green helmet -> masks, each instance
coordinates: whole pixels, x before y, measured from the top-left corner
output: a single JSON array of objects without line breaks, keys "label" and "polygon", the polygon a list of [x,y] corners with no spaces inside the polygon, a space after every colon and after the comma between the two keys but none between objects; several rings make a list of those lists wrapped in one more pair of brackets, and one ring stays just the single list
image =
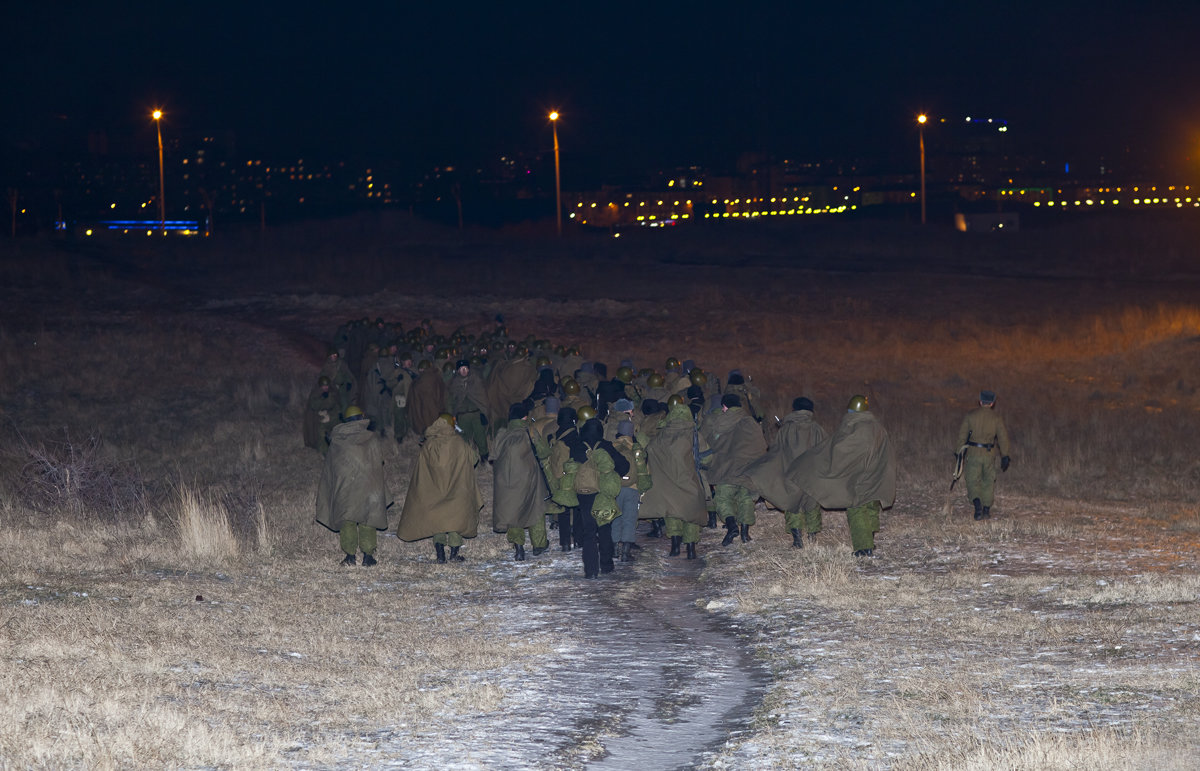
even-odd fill
[{"label": "green helmet", "polygon": [[540,368],[544,366],[551,366],[551,361],[548,357],[544,356],[539,356],[536,361],[536,366]]},{"label": "green helmet", "polygon": [[323,375],[318,378],[318,386],[327,386],[331,385],[331,379],[327,376]]},{"label": "green helmet", "polygon": [[567,354],[571,356],[581,356],[581,349],[576,345],[571,345],[567,350]]},{"label": "green helmet", "polygon": [[662,388],[665,383],[664,375],[657,373],[652,373],[648,378],[647,384],[652,388]]},{"label": "green helmet", "polygon": [[633,372],[631,368],[626,366],[618,368],[616,375],[616,379],[626,384],[632,383],[633,378]]},{"label": "green helmet", "polygon": [[417,367],[418,372],[422,372],[431,367],[432,365],[430,361],[426,359],[422,359],[419,363]]},{"label": "green helmet", "polygon": [[847,410],[853,412],[865,412],[869,409],[867,397],[862,395],[853,395],[849,401],[847,406]]},{"label": "green helmet", "polygon": [[580,385],[573,379],[567,379],[562,384],[563,391],[570,396],[576,395],[580,393]]},{"label": "green helmet", "polygon": [[456,427],[456,420],[455,416],[449,413],[442,413],[439,415],[439,419],[444,421],[453,428]]},{"label": "green helmet", "polygon": [[595,409],[589,405],[584,405],[577,410],[577,421],[581,423],[585,421],[596,417],[597,413]]},{"label": "green helmet", "polygon": [[364,416],[362,409],[356,405],[351,405],[343,412],[343,422],[349,422],[353,420],[362,419]]},{"label": "green helmet", "polygon": [[686,403],[684,397],[679,394],[673,394],[668,398],[667,403],[668,407],[674,407],[678,405],[685,405]]},{"label": "green helmet", "polygon": [[692,384],[696,386],[704,386],[707,382],[707,376],[700,368],[693,368],[689,374],[689,377]]},{"label": "green helmet", "polygon": [[680,359],[672,356],[667,359],[665,365],[665,369],[669,371],[674,369],[678,369],[681,365]]}]

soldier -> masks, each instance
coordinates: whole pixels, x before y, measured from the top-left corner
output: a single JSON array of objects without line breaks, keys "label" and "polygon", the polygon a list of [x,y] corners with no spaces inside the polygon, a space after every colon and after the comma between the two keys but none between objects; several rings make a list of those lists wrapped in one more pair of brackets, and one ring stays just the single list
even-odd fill
[{"label": "soldier", "polygon": [[707,521],[706,495],[698,470],[699,439],[691,413],[680,398],[672,403],[664,421],[648,444],[646,450],[653,483],[651,487],[642,497],[639,515],[645,518],[666,518],[666,532],[671,538],[671,556],[678,556],[681,544],[686,544],[687,559],[695,559],[701,526]]},{"label": "soldier", "polygon": [[[397,527],[397,537],[406,541],[416,541],[433,536],[438,563],[464,560],[459,551],[465,539],[477,536],[478,513],[485,504],[477,483],[474,469],[480,459],[474,447],[457,433],[452,414],[443,413],[425,431],[421,452],[413,468],[412,478]],[[445,549],[446,545],[451,548],[448,558]]]},{"label": "soldier", "polygon": [[559,410],[556,421],[557,429],[548,443],[549,451],[543,465],[547,480],[551,483],[552,502],[557,505],[558,528],[561,552],[569,552],[573,549],[574,533],[573,520],[577,514],[579,502],[573,490],[563,489],[559,483],[564,475],[564,464],[570,457],[571,451],[579,442],[577,427],[577,413],[575,409],[563,406]]},{"label": "soldier", "polygon": [[410,423],[408,413],[408,396],[417,375],[412,369],[413,365],[412,353],[404,350],[396,355],[395,362],[399,364],[388,377],[388,387],[391,393],[392,404],[393,432],[397,443],[402,443],[410,428]]},{"label": "soldier", "polygon": [[634,405],[631,399],[621,398],[613,402],[604,420],[604,435],[607,440],[612,441],[616,438],[619,425],[623,422],[628,421],[634,424]]},{"label": "soldier", "polygon": [[408,393],[407,408],[410,430],[420,437],[432,423],[436,421],[445,407],[447,397],[445,384],[440,374],[429,361],[421,361],[418,365],[418,376]]},{"label": "soldier", "polygon": [[630,471],[621,477],[621,490],[615,499],[621,514],[612,522],[612,538],[620,562],[634,562],[632,552],[634,548],[640,496],[651,488],[652,483],[647,462],[645,448],[636,443],[634,426],[631,420],[623,420],[618,426],[613,445],[629,463]]},{"label": "soldier", "polygon": [[[792,462],[810,448],[826,439],[826,432],[813,418],[813,402],[805,397],[798,397],[792,402],[793,411],[781,420],[772,445],[766,454],[748,466],[745,473],[751,487],[772,504],[786,497],[785,472]],[[821,507],[809,498],[803,511],[785,510],[784,517],[785,527],[792,535],[794,548],[803,548],[802,529],[812,538],[821,530],[822,520]]]},{"label": "soldier", "polygon": [[543,503],[548,489],[537,455],[528,419],[528,409],[522,402],[510,406],[508,425],[498,431],[493,442],[494,454],[493,475],[493,531],[506,532],[508,541],[514,546],[514,558],[518,561],[525,561],[525,532],[527,528],[533,556],[538,556],[548,548],[544,507]]},{"label": "soldier", "polygon": [[746,411],[757,421],[761,422],[764,416],[757,406],[761,397],[758,389],[749,383],[749,379],[738,369],[732,369],[727,376],[727,383],[724,393],[733,393],[739,396]]},{"label": "soldier", "polygon": [[717,515],[724,518],[727,533],[721,544],[727,547],[739,533],[743,543],[751,541],[750,528],[755,522],[755,497],[746,485],[743,471],[767,450],[758,423],[743,409],[739,395],[730,393],[721,397],[721,411],[713,415],[704,426],[705,437],[711,449],[711,459],[708,465],[708,481],[716,488],[713,499]]},{"label": "soldier", "polygon": [[357,551],[362,550],[364,567],[376,565],[377,530],[387,530],[387,495],[380,447],[360,408],[351,405],[345,412],[344,422],[334,428],[331,434],[329,450],[320,476],[316,506],[316,521],[339,534],[341,547],[345,555],[341,565],[350,566],[357,564]]},{"label": "soldier", "polygon": [[895,463],[887,432],[869,410],[866,396],[856,395],[849,400],[846,413],[834,434],[811,448],[795,460],[787,471],[788,496],[777,502],[786,512],[808,507],[807,498],[826,509],[845,509],[855,557],[873,557],[874,535],[879,529],[879,512],[893,504],[895,496]]},{"label": "soldier", "polygon": [[332,390],[336,391],[338,396],[348,404],[354,400],[356,383],[353,376],[337,349],[329,349],[327,358],[319,374],[329,378]]},{"label": "soldier", "polygon": [[447,411],[455,417],[459,428],[464,437],[475,444],[482,459],[488,460],[487,418],[486,411],[488,403],[487,393],[482,378],[473,372],[469,360],[461,359],[455,363],[455,375],[450,381],[447,391]]},{"label": "soldier", "polygon": [[994,499],[994,486],[996,475],[995,459],[999,456],[1001,472],[1006,471],[1010,464],[1008,435],[1003,418],[994,411],[996,396],[993,391],[985,390],[980,392],[979,407],[964,416],[958,435],[958,453],[965,453],[963,460],[963,474],[965,478],[967,495],[974,508],[974,520],[988,519]]},{"label": "soldier", "polygon": [[391,352],[387,348],[372,350],[368,345],[368,352],[364,360],[364,366],[374,353],[374,360],[360,382],[360,404],[381,437],[385,437],[393,427],[392,396],[390,380],[399,366]]},{"label": "soldier", "polygon": [[[575,524],[575,540],[580,546],[585,578],[597,578],[599,574],[613,572],[613,544],[611,524],[618,511],[615,498],[620,492],[620,477],[630,472],[630,465],[611,443],[603,439],[603,426],[597,418],[592,417],[581,424],[579,431],[579,442],[572,447],[570,458],[576,468],[594,462],[599,477],[597,490],[588,491],[575,487],[578,509]],[[568,472],[562,479],[574,482],[576,473],[566,463],[563,468]]]},{"label": "soldier", "polygon": [[340,396],[338,392],[333,391],[329,376],[321,375],[309,396],[303,427],[304,446],[316,449],[324,456],[328,452],[330,434],[337,423],[339,417],[348,405]]}]

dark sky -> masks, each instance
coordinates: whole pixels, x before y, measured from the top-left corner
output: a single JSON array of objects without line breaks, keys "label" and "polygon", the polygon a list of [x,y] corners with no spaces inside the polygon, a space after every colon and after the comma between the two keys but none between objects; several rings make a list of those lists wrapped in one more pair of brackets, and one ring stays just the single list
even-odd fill
[{"label": "dark sky", "polygon": [[995,2],[559,3],[313,2],[79,3],[48,0],[7,8],[0,37],[4,144],[83,149],[88,130],[104,130],[114,147],[144,145],[154,128],[146,115],[157,104],[167,111],[163,132],[234,132],[244,153],[359,155],[416,167],[550,147],[547,109],[558,106],[565,170],[574,164],[617,171],[692,162],[727,164],[743,149],[762,149],[800,159],[905,152],[916,142],[912,118],[920,110],[949,117],[984,115],[1007,119],[1012,140],[1067,156],[1135,150],[1182,162],[1200,142],[1200,2]]}]

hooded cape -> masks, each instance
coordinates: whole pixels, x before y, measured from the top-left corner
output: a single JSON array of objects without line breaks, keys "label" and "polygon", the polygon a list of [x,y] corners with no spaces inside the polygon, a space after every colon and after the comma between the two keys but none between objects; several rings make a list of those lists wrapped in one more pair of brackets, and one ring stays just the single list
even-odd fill
[{"label": "hooded cape", "polygon": [[491,454],[494,459],[493,470],[494,475],[492,524],[495,531],[501,532],[513,527],[524,528],[532,526],[544,517],[547,489],[540,464],[536,456],[526,423],[515,420],[498,432],[491,446]]},{"label": "hooded cape", "polygon": [[884,508],[891,507],[895,498],[895,460],[887,433],[871,412],[847,412],[835,433],[795,459],[786,472],[786,494],[782,500],[772,502],[786,511],[799,511],[805,495],[828,509],[841,509],[859,506],[878,500]]},{"label": "hooded cape", "polygon": [[447,393],[445,381],[434,367],[430,367],[419,375],[411,387],[407,398],[408,414],[412,431],[419,436],[431,426],[446,409]]},{"label": "hooded cape", "polygon": [[695,465],[694,444],[695,426],[690,409],[685,405],[677,405],[669,411],[664,424],[650,440],[646,448],[650,476],[653,482],[652,486],[642,497],[639,518],[655,518],[669,516],[700,525],[706,524],[708,520],[705,492]]},{"label": "hooded cape", "polygon": [[316,521],[334,531],[339,531],[344,521],[366,524],[381,530],[387,529],[387,493],[385,484],[382,455],[378,439],[364,420],[336,425],[332,431],[330,445],[319,481],[316,505]]},{"label": "hooded cape", "polygon": [[774,444],[763,456],[746,467],[743,473],[746,480],[744,485],[774,505],[779,506],[779,501],[790,497],[786,480],[787,469],[797,458],[809,449],[827,438],[826,432],[813,418],[813,413],[808,410],[798,410],[789,414],[782,419]]},{"label": "hooded cape", "polygon": [[474,467],[478,460],[478,454],[473,445],[461,438],[445,420],[435,420],[426,431],[424,443],[414,468],[412,478],[397,527],[397,536],[404,541],[416,541],[439,533],[454,532],[468,538],[477,536],[478,512],[485,505],[476,480]]}]

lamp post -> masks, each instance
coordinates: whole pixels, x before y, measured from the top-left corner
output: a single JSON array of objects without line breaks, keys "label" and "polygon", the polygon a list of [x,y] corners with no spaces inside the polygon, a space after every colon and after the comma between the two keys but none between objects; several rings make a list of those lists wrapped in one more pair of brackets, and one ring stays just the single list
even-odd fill
[{"label": "lamp post", "polygon": [[552,126],[555,166],[556,213],[557,234],[560,238],[562,234],[562,218],[561,195],[559,151],[559,146],[556,127],[559,114],[557,111],[551,111],[548,116],[551,122]]},{"label": "lamp post", "polygon": [[161,110],[157,109],[152,112],[152,117],[156,124],[157,141],[158,145],[159,177],[160,186],[159,197],[160,221],[160,232],[165,236],[165,193],[164,174],[163,145],[161,133],[161,119],[163,114]]},{"label": "lamp post", "polygon": [[924,125],[927,121],[927,115],[921,114],[916,118],[919,125],[920,176],[921,225],[926,225],[926,189],[925,166],[925,145],[923,135],[923,129]]}]

